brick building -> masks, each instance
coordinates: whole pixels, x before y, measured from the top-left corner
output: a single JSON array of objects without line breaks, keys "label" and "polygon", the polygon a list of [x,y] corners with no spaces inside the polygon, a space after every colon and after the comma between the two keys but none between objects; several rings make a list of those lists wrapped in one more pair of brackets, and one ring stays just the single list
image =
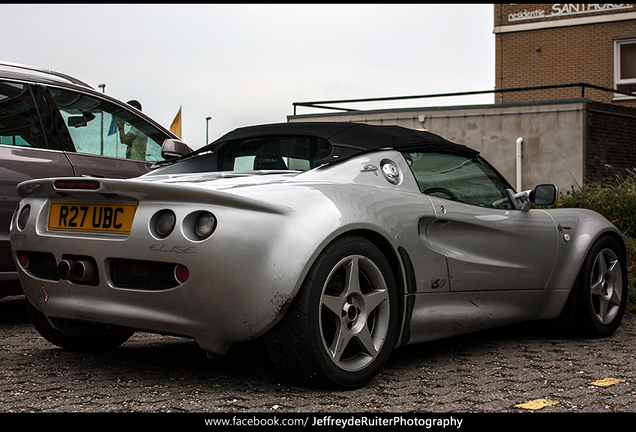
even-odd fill
[{"label": "brick building", "polygon": [[[578,83],[585,83],[626,92],[636,91],[636,4],[494,4],[495,58],[495,89]],[[495,103],[571,98],[581,96],[581,89],[571,87],[536,91],[502,93],[496,94]],[[636,107],[636,100],[626,95],[586,88],[585,96],[599,102]]]}]

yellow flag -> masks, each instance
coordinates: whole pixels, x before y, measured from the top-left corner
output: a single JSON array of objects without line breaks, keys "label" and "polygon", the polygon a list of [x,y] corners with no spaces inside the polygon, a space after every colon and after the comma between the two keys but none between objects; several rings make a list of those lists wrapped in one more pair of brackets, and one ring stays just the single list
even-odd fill
[{"label": "yellow flag", "polygon": [[170,131],[180,138],[182,137],[182,111],[181,106],[170,127]]}]

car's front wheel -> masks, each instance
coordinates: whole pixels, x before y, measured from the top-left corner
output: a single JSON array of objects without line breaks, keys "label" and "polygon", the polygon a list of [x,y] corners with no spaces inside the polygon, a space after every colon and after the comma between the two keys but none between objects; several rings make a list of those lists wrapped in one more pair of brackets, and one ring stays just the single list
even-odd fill
[{"label": "car's front wheel", "polygon": [[601,237],[591,248],[585,260],[577,280],[577,295],[574,326],[585,336],[600,337],[610,336],[618,328],[625,310],[627,297],[627,286],[626,257],[618,242],[610,237]]},{"label": "car's front wheel", "polygon": [[72,332],[64,332],[53,327],[45,315],[36,309],[27,298],[26,303],[27,313],[36,330],[49,342],[55,345],[70,351],[102,351],[114,349],[124,343],[133,335],[133,331],[111,328],[104,326],[85,323],[71,323]]},{"label": "car's front wheel", "polygon": [[354,388],[364,385],[377,374],[387,359],[396,341],[399,319],[398,295],[392,269],[381,251],[370,242],[360,237],[340,238],[325,249],[316,261],[306,279],[293,305],[268,339],[271,357],[284,374],[294,379],[314,386],[334,388]]}]

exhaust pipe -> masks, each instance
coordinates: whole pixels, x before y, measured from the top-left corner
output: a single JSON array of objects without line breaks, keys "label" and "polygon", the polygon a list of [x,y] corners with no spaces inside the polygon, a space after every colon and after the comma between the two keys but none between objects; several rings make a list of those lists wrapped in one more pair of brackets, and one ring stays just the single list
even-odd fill
[{"label": "exhaust pipe", "polygon": [[94,280],[97,273],[97,269],[93,263],[89,261],[78,261],[73,264],[72,268],[72,272],[74,280],[78,282],[88,282]]},{"label": "exhaust pipe", "polygon": [[89,284],[97,282],[98,278],[98,274],[96,265],[94,261],[89,259],[83,259],[82,257],[78,257],[78,259],[64,259],[60,261],[57,268],[58,274],[61,280],[67,280],[76,283],[87,283]]},{"label": "exhaust pipe", "polygon": [[68,280],[72,275],[72,270],[74,263],[74,261],[68,260],[62,260],[58,265],[58,274],[61,280]]}]

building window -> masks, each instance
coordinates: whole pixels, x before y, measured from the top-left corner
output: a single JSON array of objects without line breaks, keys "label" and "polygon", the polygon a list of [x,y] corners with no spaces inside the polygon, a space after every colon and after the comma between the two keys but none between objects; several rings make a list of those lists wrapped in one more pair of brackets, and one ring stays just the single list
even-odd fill
[{"label": "building window", "polygon": [[[636,96],[636,38],[615,40],[614,45],[614,63],[615,89],[625,92],[632,93]],[[623,99],[630,97],[622,94],[615,94],[615,99]]]}]

